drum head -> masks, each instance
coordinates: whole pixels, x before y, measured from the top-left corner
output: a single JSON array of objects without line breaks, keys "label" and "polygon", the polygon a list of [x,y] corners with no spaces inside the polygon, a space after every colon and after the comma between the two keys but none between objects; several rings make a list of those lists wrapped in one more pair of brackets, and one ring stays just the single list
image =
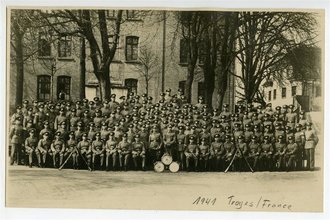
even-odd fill
[{"label": "drum head", "polygon": [[169,170],[174,173],[179,171],[179,163],[175,162],[172,162],[169,166]]},{"label": "drum head", "polygon": [[156,161],[154,165],[154,169],[156,172],[160,172],[159,173],[164,171],[165,167],[163,163],[159,161],[157,163]]},{"label": "drum head", "polygon": [[164,154],[161,159],[161,161],[164,163],[162,164],[169,165],[171,164],[173,160],[171,156],[167,154]]}]

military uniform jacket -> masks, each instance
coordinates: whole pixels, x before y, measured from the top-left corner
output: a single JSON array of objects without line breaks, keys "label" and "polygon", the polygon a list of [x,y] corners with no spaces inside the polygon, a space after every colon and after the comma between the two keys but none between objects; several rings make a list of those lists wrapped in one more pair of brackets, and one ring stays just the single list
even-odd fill
[{"label": "military uniform jacket", "polygon": [[38,142],[38,138],[36,137],[28,137],[25,141],[25,148],[32,148],[33,150],[37,148]]},{"label": "military uniform jacket", "polygon": [[260,153],[261,147],[260,149],[260,145],[259,143],[255,143],[251,142],[249,145],[249,147],[250,155],[253,156],[259,153]]},{"label": "military uniform jacket", "polygon": [[47,151],[49,150],[51,145],[51,141],[50,140],[46,140],[42,139],[40,140],[39,140],[38,144],[38,148],[39,150],[43,150],[43,149]]},{"label": "military uniform jacket", "polygon": [[130,153],[132,149],[131,148],[131,144],[129,142],[125,141],[122,141],[118,143],[118,149],[122,151],[122,153]]},{"label": "military uniform jacket", "polygon": [[137,142],[133,142],[132,145],[133,151],[142,152],[140,151],[145,151],[145,146],[143,142],[141,141]]},{"label": "military uniform jacket", "polygon": [[73,151],[71,150],[75,149],[76,145],[77,147],[77,142],[78,141],[69,139],[67,142],[67,146],[70,151]]},{"label": "military uniform jacket", "polygon": [[96,140],[92,142],[92,147],[93,151],[99,151],[103,149],[103,142],[100,140]]},{"label": "military uniform jacket", "polygon": [[52,151],[56,151],[54,150],[58,151],[63,150],[64,146],[64,142],[61,140],[54,140],[52,144],[53,148],[52,146]]},{"label": "military uniform jacket", "polygon": [[286,144],[285,143],[281,143],[277,142],[276,144],[275,142],[275,149],[276,153],[284,153],[286,150]]},{"label": "military uniform jacket", "polygon": [[195,154],[199,152],[198,146],[195,144],[189,144],[186,149],[185,152],[190,153],[191,153]]},{"label": "military uniform jacket", "polygon": [[292,155],[296,154],[296,153],[298,149],[298,147],[296,143],[289,143],[287,146],[287,154]]},{"label": "military uniform jacket", "polygon": [[273,147],[271,143],[264,143],[261,145],[262,153],[266,153],[273,152]]},{"label": "military uniform jacket", "polygon": [[222,155],[224,152],[223,143],[219,142],[212,142],[211,147],[211,152],[214,154],[218,155]]},{"label": "military uniform jacket", "polygon": [[79,142],[77,148],[78,146],[78,149],[87,151],[87,149],[88,151],[90,147],[90,143],[87,141],[82,140],[82,141]]},{"label": "military uniform jacket", "polygon": [[226,142],[223,144],[225,151],[225,153],[227,154],[231,153],[229,154],[233,154],[235,150],[234,144],[231,142]]},{"label": "military uniform jacket", "polygon": [[24,137],[24,131],[22,126],[20,125],[16,125],[12,127],[10,133],[11,144],[22,144],[24,140],[23,141]]},{"label": "military uniform jacket", "polygon": [[105,147],[106,151],[110,151],[116,149],[117,145],[118,142],[114,140],[108,140],[106,143]]}]

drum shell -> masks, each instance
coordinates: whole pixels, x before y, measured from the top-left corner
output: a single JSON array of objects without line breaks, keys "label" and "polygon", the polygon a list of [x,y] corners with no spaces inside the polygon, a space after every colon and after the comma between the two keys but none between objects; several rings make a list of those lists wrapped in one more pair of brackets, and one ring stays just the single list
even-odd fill
[{"label": "drum shell", "polygon": [[161,161],[158,161],[154,163],[154,168],[155,172],[158,172],[159,173],[164,171],[165,170],[165,166],[164,165]]},{"label": "drum shell", "polygon": [[171,164],[173,160],[172,156],[171,156],[168,154],[164,154],[161,158],[162,163],[165,165],[170,165]]},{"label": "drum shell", "polygon": [[169,170],[173,173],[174,173],[178,172],[180,167],[179,163],[175,162],[172,162],[169,166]]}]

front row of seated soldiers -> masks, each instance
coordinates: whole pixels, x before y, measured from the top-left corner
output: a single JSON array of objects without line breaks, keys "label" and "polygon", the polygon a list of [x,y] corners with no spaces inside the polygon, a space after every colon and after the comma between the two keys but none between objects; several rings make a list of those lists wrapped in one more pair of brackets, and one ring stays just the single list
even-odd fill
[{"label": "front row of seated soldiers", "polygon": [[[44,168],[46,164],[46,159],[50,158],[53,167],[60,167],[66,159],[70,160],[73,169],[77,169],[85,164],[89,167],[108,170],[118,168],[126,170],[131,162],[135,169],[146,169],[147,161],[151,164],[159,160],[164,152],[172,155],[174,159],[180,162],[182,169],[192,170],[219,171],[223,170],[233,161],[231,170],[240,171],[248,171],[248,164],[255,170],[264,171],[302,169],[305,158],[307,162],[307,169],[314,169],[314,149],[318,139],[309,121],[305,131],[301,131],[301,126],[298,124],[296,133],[285,133],[279,131],[277,135],[266,130],[260,135],[258,131],[252,132],[248,130],[243,132],[238,129],[231,133],[216,134],[211,138],[205,125],[200,134],[186,130],[184,126],[179,126],[177,131],[173,131],[173,125],[169,124],[166,132],[162,134],[159,130],[159,126],[154,125],[147,135],[140,132],[133,134],[128,132],[118,134],[117,130],[109,132],[105,135],[101,132],[92,131],[92,123],[90,132],[84,132],[79,129],[69,132],[67,138],[58,130],[54,135],[48,130],[46,122],[46,130],[41,130],[39,136],[34,128],[29,129],[29,134],[23,144],[30,168],[34,164]],[[16,120],[16,124],[10,135],[11,139],[12,151],[19,151],[22,137],[21,120]],[[13,164],[13,156],[10,163]]]}]

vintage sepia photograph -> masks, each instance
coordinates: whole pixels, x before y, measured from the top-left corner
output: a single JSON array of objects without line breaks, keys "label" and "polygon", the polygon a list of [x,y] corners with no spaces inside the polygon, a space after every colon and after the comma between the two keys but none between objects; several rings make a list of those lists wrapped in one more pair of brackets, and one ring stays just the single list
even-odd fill
[{"label": "vintage sepia photograph", "polygon": [[324,178],[324,109],[325,11],[321,9],[236,9],[182,10],[118,8],[7,7],[7,62],[6,125],[6,207],[27,208],[72,208],[105,209],[282,212],[323,212]]}]

